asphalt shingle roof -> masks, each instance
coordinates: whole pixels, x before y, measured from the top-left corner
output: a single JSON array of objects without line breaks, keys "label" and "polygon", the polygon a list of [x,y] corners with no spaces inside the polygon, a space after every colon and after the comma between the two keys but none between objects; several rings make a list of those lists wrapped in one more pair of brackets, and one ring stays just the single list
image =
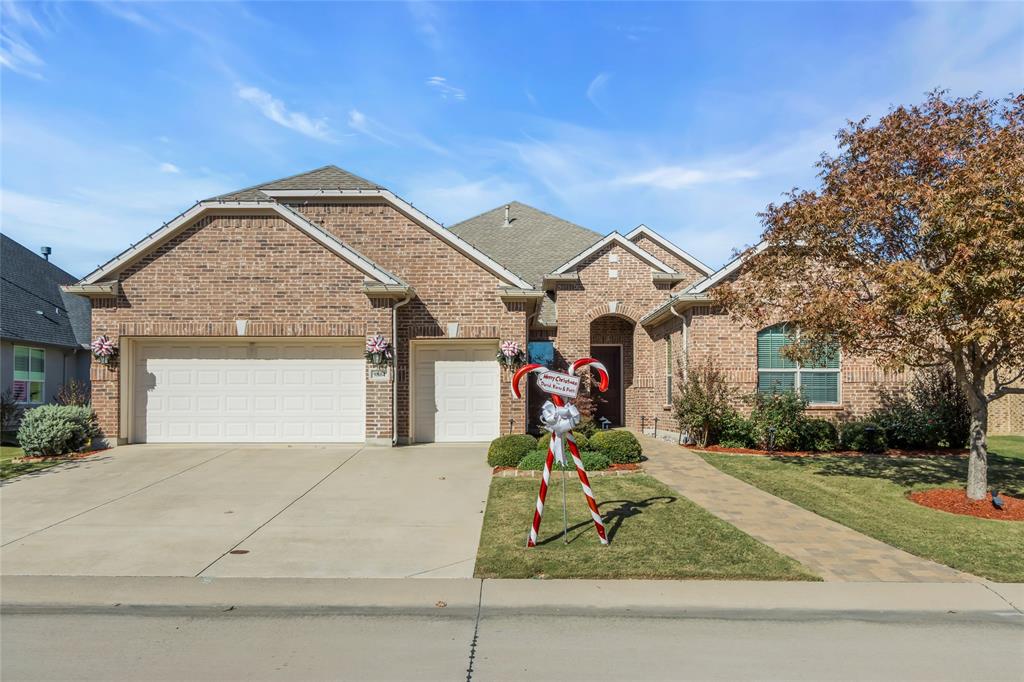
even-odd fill
[{"label": "asphalt shingle roof", "polygon": [[269,197],[260,190],[282,190],[297,189],[304,190],[333,189],[351,190],[355,189],[372,190],[385,188],[333,165],[328,165],[314,170],[287,177],[258,184],[247,188],[210,198],[209,200],[238,201],[246,201],[265,200]]},{"label": "asphalt shingle roof", "polygon": [[90,343],[91,308],[89,300],[82,297],[60,291],[60,285],[75,283],[78,279],[54,265],[7,236],[0,234],[0,337],[9,340],[20,340],[66,347],[80,347]]},{"label": "asphalt shingle roof", "polygon": [[536,287],[541,287],[544,276],[601,239],[603,235],[519,202],[510,202],[509,206],[510,224],[505,226],[505,205],[459,223],[448,229]]}]

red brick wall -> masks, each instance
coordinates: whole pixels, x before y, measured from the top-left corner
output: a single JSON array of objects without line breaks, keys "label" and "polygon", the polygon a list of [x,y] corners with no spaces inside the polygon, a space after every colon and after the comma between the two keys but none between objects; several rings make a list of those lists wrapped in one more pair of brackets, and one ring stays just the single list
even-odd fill
[{"label": "red brick wall", "polygon": [[662,247],[658,243],[644,235],[640,234],[632,240],[636,244],[677,271],[685,277],[683,281],[673,287],[673,291],[679,291],[705,278],[704,274],[696,269],[689,263]]}]

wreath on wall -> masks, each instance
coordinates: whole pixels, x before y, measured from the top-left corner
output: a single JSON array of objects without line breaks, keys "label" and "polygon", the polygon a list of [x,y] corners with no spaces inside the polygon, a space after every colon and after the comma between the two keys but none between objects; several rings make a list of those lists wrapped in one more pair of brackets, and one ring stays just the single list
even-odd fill
[{"label": "wreath on wall", "polygon": [[94,357],[99,363],[106,365],[116,356],[118,348],[110,338],[105,335],[101,335],[94,340],[91,345],[91,349]]},{"label": "wreath on wall", "polygon": [[507,340],[501,343],[500,349],[496,356],[497,361],[502,367],[513,370],[520,368],[525,364],[527,359],[525,351],[521,348],[517,342],[511,340]]},{"label": "wreath on wall", "polygon": [[393,359],[393,348],[391,343],[381,334],[377,334],[376,336],[368,338],[366,342],[366,348],[364,356],[369,363],[376,366],[386,366],[391,364]]}]

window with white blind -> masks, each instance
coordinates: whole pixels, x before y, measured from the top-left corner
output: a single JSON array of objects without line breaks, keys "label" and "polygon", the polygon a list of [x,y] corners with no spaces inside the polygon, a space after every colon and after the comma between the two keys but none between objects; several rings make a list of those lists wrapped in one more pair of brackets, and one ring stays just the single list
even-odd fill
[{"label": "window with white blind", "polygon": [[758,392],[768,394],[794,390],[801,394],[811,404],[838,404],[840,400],[840,356],[837,349],[827,354],[822,362],[801,364],[786,358],[782,353],[782,348],[798,340],[799,328],[783,323],[761,330],[757,336],[758,372]]},{"label": "window with white blind", "polygon": [[45,351],[41,349],[19,346],[13,346],[14,364],[12,391],[15,401],[23,403],[44,403],[45,369]]}]

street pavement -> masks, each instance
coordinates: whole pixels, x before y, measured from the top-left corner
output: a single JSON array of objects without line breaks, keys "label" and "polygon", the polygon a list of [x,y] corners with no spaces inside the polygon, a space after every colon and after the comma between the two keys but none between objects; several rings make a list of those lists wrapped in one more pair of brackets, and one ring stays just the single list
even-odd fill
[{"label": "street pavement", "polygon": [[1020,679],[1024,668],[1024,586],[969,583],[781,583],[670,581],[292,580],[12,577],[2,578],[3,609],[0,674],[4,680],[285,680],[328,679],[365,680],[909,680]]}]

